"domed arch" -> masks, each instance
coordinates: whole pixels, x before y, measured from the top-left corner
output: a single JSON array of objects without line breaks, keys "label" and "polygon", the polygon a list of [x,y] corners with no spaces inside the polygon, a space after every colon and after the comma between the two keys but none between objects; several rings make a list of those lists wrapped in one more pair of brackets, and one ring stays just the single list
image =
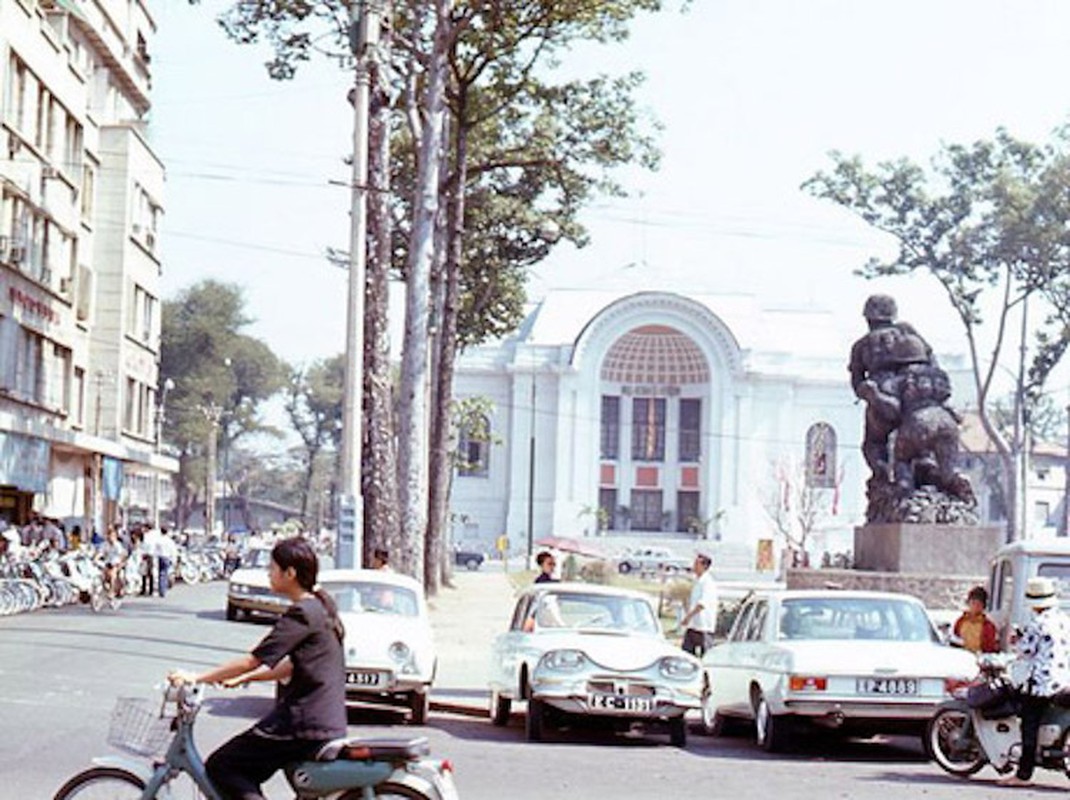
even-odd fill
[{"label": "domed arch", "polygon": [[581,331],[575,340],[570,360],[571,366],[578,371],[598,374],[605,359],[618,339],[633,330],[660,326],[674,330],[691,341],[704,358],[711,373],[726,373],[738,377],[742,372],[742,359],[739,344],[725,323],[706,306],[680,295],[661,292],[642,292],[625,297],[613,302],[594,315]]}]

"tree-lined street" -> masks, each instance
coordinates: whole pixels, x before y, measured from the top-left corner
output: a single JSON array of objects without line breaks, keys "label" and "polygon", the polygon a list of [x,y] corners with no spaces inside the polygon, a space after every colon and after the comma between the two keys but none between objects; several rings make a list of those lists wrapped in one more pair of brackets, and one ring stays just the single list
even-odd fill
[{"label": "tree-lined street", "polygon": [[[839,797],[863,800],[892,797],[988,798],[1007,794],[993,785],[996,774],[988,769],[969,781],[952,780],[925,759],[914,739],[896,739],[846,743],[817,738],[792,754],[776,757],[760,752],[750,737],[708,738],[693,731],[685,751],[669,747],[661,735],[612,736],[595,731],[561,731],[540,745],[526,743],[518,718],[502,730],[484,718],[433,710],[428,727],[407,727],[400,712],[359,709],[350,713],[350,734],[371,736],[428,735],[434,754],[453,760],[460,797],[469,800],[507,796],[523,800],[559,795],[574,798],[700,797]],[[150,696],[166,671],[173,666],[205,667],[249,648],[268,628],[262,623],[227,623],[223,617],[223,583],[179,587],[164,601],[134,598],[115,613],[93,614],[84,606],[0,619],[0,674],[4,687],[0,702],[0,770],[6,779],[0,797],[49,798],[65,778],[88,765],[91,756],[116,752],[105,744],[108,714],[117,696]],[[460,683],[477,680],[482,655],[472,643],[471,627],[503,614],[504,603],[493,604],[499,575],[486,571],[458,576],[458,590],[445,590],[433,613],[442,667],[438,697],[460,697],[473,706],[482,705],[481,693]],[[198,721],[198,741],[204,753],[263,713],[270,700],[269,688],[226,692],[216,689]],[[1053,774],[1038,774],[1038,788],[1018,793],[1024,798],[1066,790],[1065,779]],[[278,778],[268,789],[271,797],[290,797]],[[471,608],[470,620],[453,615],[457,608]]]}]

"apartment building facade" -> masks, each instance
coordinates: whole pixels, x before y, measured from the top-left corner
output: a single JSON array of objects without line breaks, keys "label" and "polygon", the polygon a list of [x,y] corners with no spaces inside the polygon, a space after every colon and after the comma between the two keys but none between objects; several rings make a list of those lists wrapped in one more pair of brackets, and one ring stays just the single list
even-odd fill
[{"label": "apartment building facade", "polygon": [[157,233],[162,211],[164,168],[145,137],[151,85],[150,46],[156,23],[143,0],[0,0],[0,479],[0,518],[21,525],[34,511],[84,527],[158,518],[159,510],[170,505],[170,477],[178,462],[160,452],[158,382],[161,260]]}]

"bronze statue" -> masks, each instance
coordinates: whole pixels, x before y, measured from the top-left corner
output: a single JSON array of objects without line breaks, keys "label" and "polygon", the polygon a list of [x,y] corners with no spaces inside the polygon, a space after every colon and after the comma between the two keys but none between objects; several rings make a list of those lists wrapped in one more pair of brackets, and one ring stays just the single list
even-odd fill
[{"label": "bronze statue", "polygon": [[855,395],[867,403],[862,451],[872,474],[867,482],[868,522],[976,522],[976,503],[968,478],[955,469],[961,418],[946,404],[951,394],[949,377],[937,364],[930,347],[910,324],[898,321],[895,300],[887,295],[874,295],[867,299],[863,313],[871,330],[852,346],[849,368]]}]

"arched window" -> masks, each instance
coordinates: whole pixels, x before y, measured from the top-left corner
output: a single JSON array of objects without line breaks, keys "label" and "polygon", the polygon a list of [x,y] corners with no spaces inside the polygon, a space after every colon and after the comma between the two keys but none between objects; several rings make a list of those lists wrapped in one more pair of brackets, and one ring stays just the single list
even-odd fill
[{"label": "arched window", "polygon": [[808,487],[823,488],[834,488],[836,481],[836,453],[837,447],[835,430],[828,423],[819,422],[812,425],[807,432],[806,439],[806,483]]},{"label": "arched window", "polygon": [[457,466],[458,475],[468,477],[486,477],[489,469],[491,434],[490,419],[484,415],[477,415],[476,419],[461,427],[458,433]]}]

